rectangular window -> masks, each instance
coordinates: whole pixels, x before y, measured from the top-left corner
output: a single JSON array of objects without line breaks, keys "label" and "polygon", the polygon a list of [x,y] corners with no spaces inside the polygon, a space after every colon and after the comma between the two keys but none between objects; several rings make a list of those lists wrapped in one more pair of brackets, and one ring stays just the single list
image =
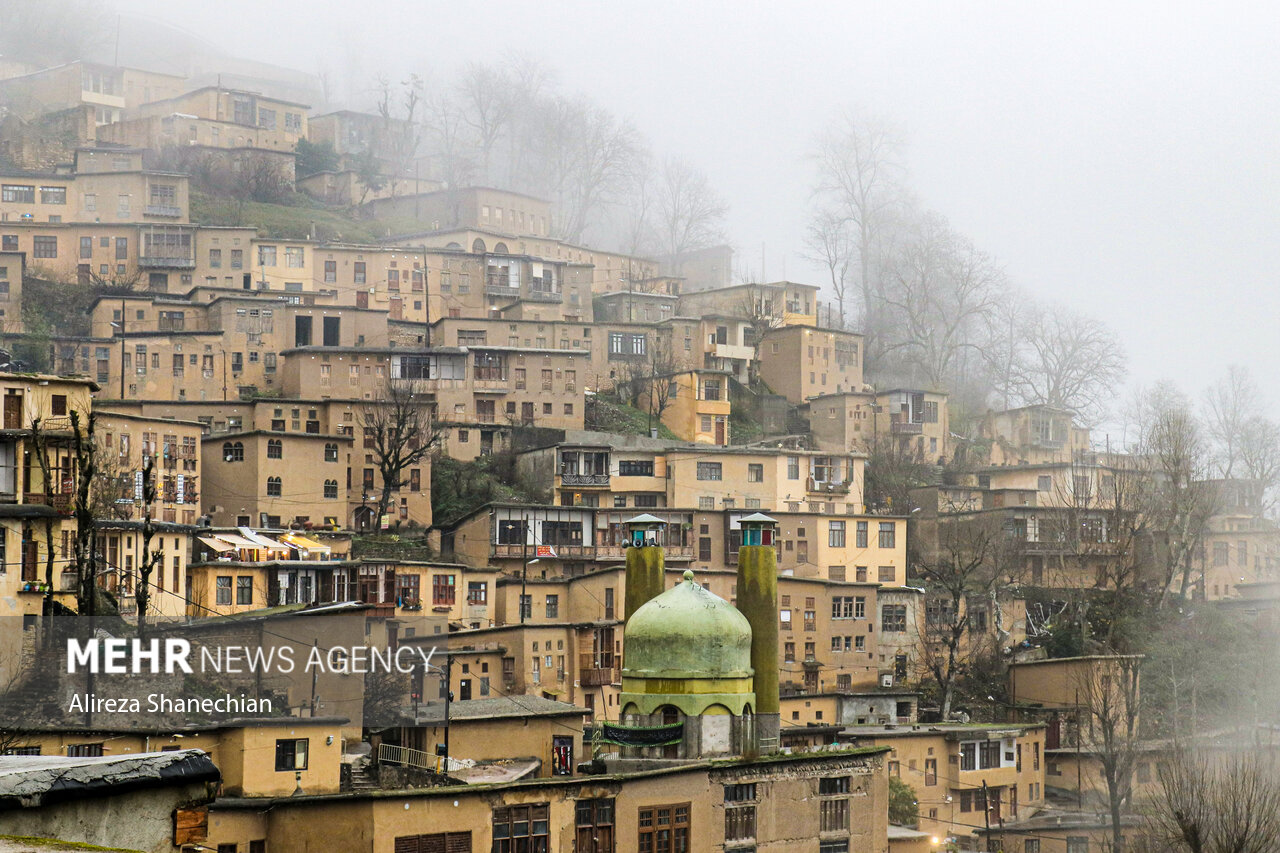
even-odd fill
[{"label": "rectangular window", "polygon": [[35,236],[33,239],[33,257],[39,259],[50,259],[57,258],[57,236]]},{"label": "rectangular window", "polygon": [[253,605],[253,576],[237,576],[236,581],[236,605]]},{"label": "rectangular window", "polygon": [[895,522],[879,522],[879,540],[878,544],[880,548],[894,548],[896,540],[896,526]]},{"label": "rectangular window", "polygon": [[718,481],[722,480],[722,464],[718,462],[698,462],[696,471],[698,480],[703,481]]},{"label": "rectangular window", "polygon": [[35,203],[35,187],[32,185],[17,185],[5,184],[0,187],[0,201],[8,203]]},{"label": "rectangular window", "polygon": [[883,604],[881,612],[881,629],[885,632],[906,632],[906,604]]},{"label": "rectangular window", "polygon": [[550,850],[549,803],[502,807],[494,809],[492,821],[493,853],[545,853]]},{"label": "rectangular window", "polygon": [[558,595],[550,594],[546,596],[546,619],[554,619],[558,618]]},{"label": "rectangular window", "polygon": [[841,548],[845,547],[846,539],[845,522],[842,520],[833,520],[829,522],[829,547],[836,548]]},{"label": "rectangular window", "polygon": [[763,482],[763,464],[755,463],[748,463],[748,474],[747,478],[748,482],[754,482],[756,483]]},{"label": "rectangular window", "polygon": [[285,247],[285,259],[287,268],[300,268],[304,267],[304,247]]},{"label": "rectangular window", "polygon": [[675,805],[669,805],[641,808],[638,813],[638,835],[636,848],[639,853],[691,853],[690,803]]},{"label": "rectangular window", "polygon": [[878,571],[878,581],[881,583],[894,583],[896,579],[896,572],[894,566],[879,566]]},{"label": "rectangular window", "polygon": [[432,577],[433,605],[438,606],[452,606],[455,602],[455,575],[446,575],[440,574]]},{"label": "rectangular window", "polygon": [[216,594],[215,601],[216,605],[231,605],[232,601],[232,576],[217,576],[215,580],[215,590]]},{"label": "rectangular window", "polygon": [[275,771],[280,772],[290,772],[308,769],[309,739],[305,738],[291,739],[277,739],[276,744],[276,754]]},{"label": "rectangular window", "polygon": [[353,262],[354,282],[357,284],[363,284],[367,283],[366,262],[362,261]]},{"label": "rectangular window", "polygon": [[41,204],[47,204],[66,205],[66,187],[40,186]]},{"label": "rectangular window", "polygon": [[790,480],[798,480],[800,467],[799,464],[799,457],[793,456],[789,456],[787,459],[787,478]]},{"label": "rectangular window", "polygon": [[855,540],[855,547],[863,549],[868,548],[868,522],[864,521],[856,521]]},{"label": "rectangular window", "polygon": [[624,460],[619,462],[619,476],[645,476],[650,477],[654,476],[654,465],[653,461],[646,461]]}]

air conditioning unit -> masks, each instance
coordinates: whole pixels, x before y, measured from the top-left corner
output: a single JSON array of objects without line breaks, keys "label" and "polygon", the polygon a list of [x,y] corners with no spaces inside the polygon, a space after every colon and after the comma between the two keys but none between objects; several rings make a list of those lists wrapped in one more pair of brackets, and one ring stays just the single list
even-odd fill
[{"label": "air conditioning unit", "polygon": [[894,676],[890,674],[881,675],[880,684],[882,688],[891,688],[894,683]]}]

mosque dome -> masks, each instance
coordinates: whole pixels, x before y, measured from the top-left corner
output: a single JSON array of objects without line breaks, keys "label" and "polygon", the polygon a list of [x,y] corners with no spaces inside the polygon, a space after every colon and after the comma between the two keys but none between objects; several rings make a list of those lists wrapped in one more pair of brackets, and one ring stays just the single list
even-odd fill
[{"label": "mosque dome", "polygon": [[624,677],[639,679],[735,679],[751,677],[751,627],[745,616],[729,603],[695,582],[691,571],[686,571],[683,581],[647,602],[634,612],[624,629]]}]

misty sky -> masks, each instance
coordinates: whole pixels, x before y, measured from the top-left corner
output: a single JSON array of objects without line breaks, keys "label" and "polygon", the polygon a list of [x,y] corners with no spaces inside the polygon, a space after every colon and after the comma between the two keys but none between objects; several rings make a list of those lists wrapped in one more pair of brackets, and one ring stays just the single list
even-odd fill
[{"label": "misty sky", "polygon": [[799,255],[812,178],[804,156],[833,110],[846,104],[891,117],[907,138],[912,187],[918,196],[1005,264],[1012,278],[1027,289],[1102,316],[1120,332],[1130,353],[1134,381],[1171,379],[1196,396],[1232,362],[1249,363],[1280,414],[1280,387],[1271,379],[1280,313],[1276,148],[1280,119],[1277,15],[1267,4],[1175,10],[1172,4],[1063,3],[1055,12],[1042,3],[975,4],[675,2],[329,2],[310,0],[116,0],[119,9],[181,24],[239,55],[339,75],[354,65],[363,76],[422,70],[439,77],[467,60],[499,62],[512,50],[540,57],[558,71],[561,89],[584,91],[637,124],[660,153],[677,153],[704,168],[732,206],[727,228],[743,265],[758,273],[763,242],[768,278],[820,279]]}]

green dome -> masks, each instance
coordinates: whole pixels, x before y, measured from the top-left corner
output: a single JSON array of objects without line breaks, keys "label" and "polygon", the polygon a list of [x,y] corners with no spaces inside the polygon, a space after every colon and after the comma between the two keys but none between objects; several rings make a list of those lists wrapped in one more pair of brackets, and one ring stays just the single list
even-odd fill
[{"label": "green dome", "polygon": [[693,572],[686,572],[684,581],[655,597],[636,610],[624,628],[624,677],[645,679],[734,678],[750,677],[751,629],[746,617],[730,604],[693,581]]}]

